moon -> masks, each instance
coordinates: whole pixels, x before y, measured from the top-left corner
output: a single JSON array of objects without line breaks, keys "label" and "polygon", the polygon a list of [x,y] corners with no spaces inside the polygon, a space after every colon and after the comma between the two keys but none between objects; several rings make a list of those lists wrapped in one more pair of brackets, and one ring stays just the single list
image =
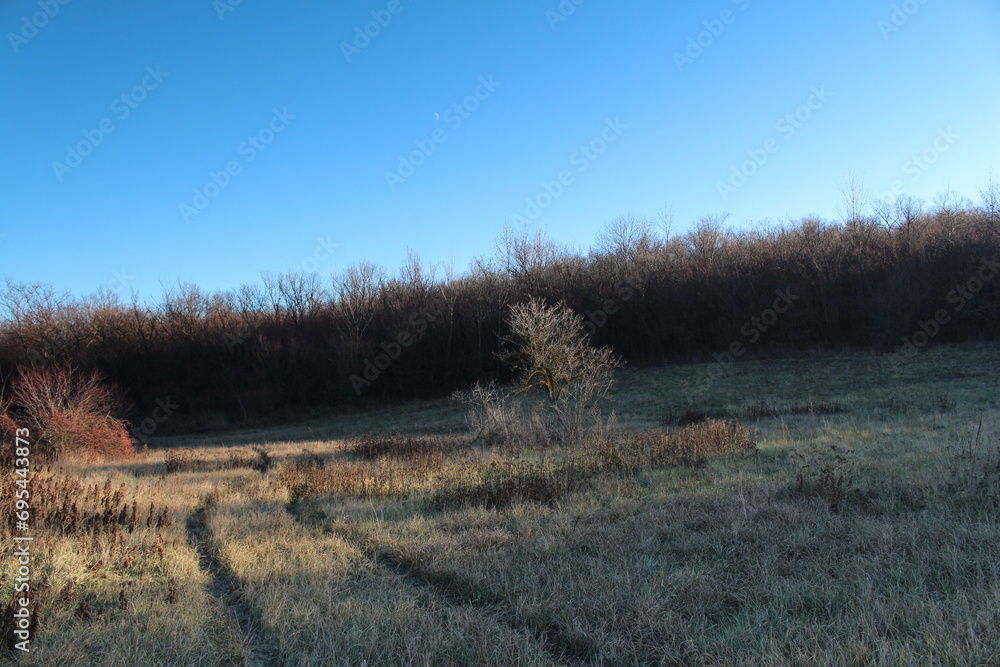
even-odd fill
[{"label": "moon", "polygon": [[434,116],[435,116],[435,120],[440,120],[440,115],[439,113],[435,113]]}]

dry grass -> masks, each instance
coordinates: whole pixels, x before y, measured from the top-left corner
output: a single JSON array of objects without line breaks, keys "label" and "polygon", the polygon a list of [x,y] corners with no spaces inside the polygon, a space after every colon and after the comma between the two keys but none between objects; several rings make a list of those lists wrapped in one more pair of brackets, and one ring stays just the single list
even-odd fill
[{"label": "dry grass", "polygon": [[[402,435],[339,440],[260,441],[269,465],[253,447],[197,447],[186,453],[150,449],[123,463],[77,463],[34,477],[38,626],[28,664],[525,664],[702,664],[706,665],[995,664],[1000,662],[1000,409],[996,393],[1000,359],[991,349],[922,353],[897,375],[870,371],[872,358],[833,359],[802,372],[801,361],[742,365],[705,404],[705,411],[757,419],[753,430],[735,420],[705,420],[675,429],[619,429],[601,440],[558,449],[505,451],[471,447],[458,438]],[[649,426],[684,394],[672,378],[686,369],[627,373],[615,408],[625,424]],[[9,517],[3,517],[2,547],[11,554]],[[14,564],[9,558],[0,582],[9,591]],[[883,408],[888,397],[905,410]]]},{"label": "dry grass", "polygon": [[551,505],[568,494],[581,489],[599,472],[599,467],[591,463],[572,461],[556,466],[519,460],[508,460],[500,459],[491,461],[484,469],[467,472],[464,479],[452,480],[434,493],[431,504],[439,508],[460,507],[469,505],[500,509],[521,503],[539,503]]},{"label": "dry grass", "polygon": [[347,454],[353,455],[365,460],[375,460],[385,458],[414,459],[436,459],[444,454],[457,448],[459,442],[453,438],[449,440],[441,437],[429,437],[409,436],[394,434],[379,435],[375,434],[368,434],[354,442],[343,451]]},{"label": "dry grass", "polygon": [[339,451],[340,457],[329,460],[307,451],[291,458],[278,472],[277,479],[286,488],[291,503],[313,496],[355,496],[359,497],[398,496],[433,488],[438,479],[462,467],[461,457],[456,453],[453,461],[446,458],[446,452],[455,450],[455,444],[439,438],[398,437],[390,436],[366,436],[356,441],[351,441]]},{"label": "dry grass", "polygon": [[[42,470],[31,478],[32,524],[31,597],[38,620],[32,652],[20,658],[26,664],[229,664],[245,652],[237,629],[229,622],[224,606],[207,594],[204,574],[187,542],[182,519],[190,509],[174,491],[158,483],[143,485],[132,479]],[[13,553],[11,517],[4,511],[0,542],[5,553]],[[0,579],[4,592],[11,591],[17,561],[7,558]],[[12,505],[9,488],[4,487],[3,511]],[[4,640],[11,636],[4,627]]]},{"label": "dry grass", "polygon": [[227,453],[227,458],[221,459],[217,456],[202,457],[197,450],[189,449],[179,449],[166,452],[164,463],[164,469],[167,474],[183,472],[205,471],[246,468],[265,473],[272,467],[273,462],[270,454],[266,448],[257,446],[249,452],[245,449],[230,449]]},{"label": "dry grass", "polygon": [[649,431],[630,432],[598,441],[594,457],[604,467],[634,470],[638,468],[704,464],[710,458],[752,454],[758,450],[750,428],[736,421],[707,419],[693,423],[676,430],[667,432]]}]

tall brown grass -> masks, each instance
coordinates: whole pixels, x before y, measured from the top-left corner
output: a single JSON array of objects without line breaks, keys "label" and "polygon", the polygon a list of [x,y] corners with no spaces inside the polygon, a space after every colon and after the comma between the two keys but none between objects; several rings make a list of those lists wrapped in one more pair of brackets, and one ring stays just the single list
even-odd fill
[{"label": "tall brown grass", "polygon": [[320,462],[307,453],[293,458],[280,469],[278,478],[287,489],[293,504],[300,500],[327,496],[400,497],[428,491],[431,503],[441,508],[472,505],[498,509],[525,502],[549,504],[585,487],[589,480],[602,472],[634,471],[643,468],[701,464],[711,458],[748,455],[757,449],[749,427],[734,421],[710,420],[670,432],[627,432],[599,438],[554,452],[546,450],[554,458],[548,461],[533,461],[516,454],[501,455],[495,451],[459,456],[453,440],[450,444],[450,456],[444,456],[449,447],[443,439],[385,435],[364,437],[347,445],[342,453],[358,460],[341,458]]},{"label": "tall brown grass", "polygon": [[654,467],[701,464],[711,458],[752,454],[756,452],[756,443],[751,429],[744,424],[731,420],[706,419],[671,431],[653,431],[631,432],[599,440],[593,456],[604,466],[610,468],[636,469],[643,467]]}]

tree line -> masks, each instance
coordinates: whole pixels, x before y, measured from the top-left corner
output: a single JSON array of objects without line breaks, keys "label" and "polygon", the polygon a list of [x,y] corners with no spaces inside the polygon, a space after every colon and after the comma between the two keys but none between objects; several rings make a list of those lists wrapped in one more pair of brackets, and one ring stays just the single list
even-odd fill
[{"label": "tree line", "polygon": [[1000,209],[995,185],[983,192],[980,205],[945,198],[931,209],[907,197],[864,214],[854,209],[839,222],[810,219],[740,231],[725,228],[723,219],[703,218],[686,234],[635,216],[609,222],[589,252],[573,252],[536,231],[505,229],[492,255],[475,259],[465,274],[440,276],[412,254],[395,276],[368,262],[326,279],[315,272],[263,276],[262,282],[212,294],[182,282],[153,304],[125,300],[109,290],[83,299],[57,293],[51,286],[24,284],[8,279],[0,297],[5,314],[0,326],[0,373],[7,382],[32,369],[66,364],[110,378],[128,399],[130,420],[145,435],[296,414],[309,407],[364,405],[391,399],[442,395],[480,380],[510,378],[498,355],[511,307],[535,296],[549,303],[564,302],[580,316],[594,346],[609,346],[628,363],[639,364],[718,358],[738,349],[746,357],[809,348],[868,348],[903,351],[921,330],[923,344],[993,339],[1000,328]]}]

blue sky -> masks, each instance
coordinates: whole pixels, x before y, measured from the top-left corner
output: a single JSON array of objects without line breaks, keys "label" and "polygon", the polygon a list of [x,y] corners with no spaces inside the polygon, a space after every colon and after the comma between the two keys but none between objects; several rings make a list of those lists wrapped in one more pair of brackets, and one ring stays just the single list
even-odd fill
[{"label": "blue sky", "polygon": [[0,7],[0,120],[4,129],[0,181],[0,261],[4,275],[86,295],[104,286],[154,299],[180,278],[212,291],[260,281],[260,273],[304,269],[330,274],[367,259],[395,272],[412,248],[426,261],[464,271],[474,255],[489,255],[505,222],[529,220],[560,241],[587,249],[603,225],[617,216],[674,210],[674,232],[685,232],[699,216],[727,213],[734,228],[813,215],[835,219],[839,182],[854,170],[877,195],[893,188],[929,201],[947,189],[973,198],[992,173],[999,174],[1000,6],[995,0],[805,3],[718,0],[698,3],[586,0],[463,3],[422,0],[264,3],[258,0],[90,2],[9,0]]}]

